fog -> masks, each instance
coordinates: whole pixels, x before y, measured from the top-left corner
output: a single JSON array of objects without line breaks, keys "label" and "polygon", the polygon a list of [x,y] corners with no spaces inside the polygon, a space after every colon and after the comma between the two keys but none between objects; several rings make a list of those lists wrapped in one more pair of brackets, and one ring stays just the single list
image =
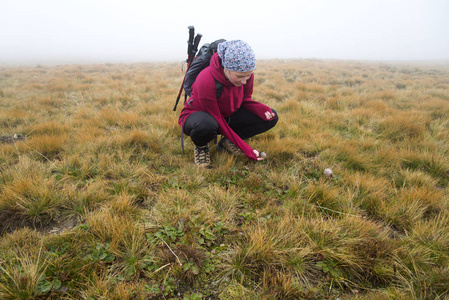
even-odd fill
[{"label": "fog", "polygon": [[130,62],[172,61],[177,62],[187,59],[188,26],[193,25],[203,36],[200,44],[218,39],[243,39],[252,46],[258,59],[286,58],[305,58],[359,60],[399,60],[403,61],[418,60],[449,60],[449,0],[300,0],[252,1],[248,0],[200,1],[98,0],[0,0],[0,64],[35,63],[39,64],[52,63]]}]

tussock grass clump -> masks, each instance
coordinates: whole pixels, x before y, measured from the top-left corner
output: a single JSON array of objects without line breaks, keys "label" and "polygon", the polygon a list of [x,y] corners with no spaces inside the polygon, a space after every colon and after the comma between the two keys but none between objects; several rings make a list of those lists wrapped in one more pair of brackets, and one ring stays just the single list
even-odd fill
[{"label": "tussock grass clump", "polygon": [[449,179],[449,164],[447,160],[437,153],[431,152],[426,150],[422,151],[414,151],[410,149],[404,149],[401,165],[405,168],[412,170],[425,172],[427,174],[438,180],[439,183],[443,185],[447,184]]},{"label": "tussock grass clump", "polygon": [[394,191],[389,180],[385,178],[381,178],[368,174],[358,172],[348,175],[347,186],[348,192],[353,195],[353,203],[357,205],[362,209],[366,211],[366,213],[375,215],[379,208],[381,202],[386,200]]},{"label": "tussock grass clump", "polygon": [[80,292],[80,297],[87,299],[105,298],[110,299],[141,299],[148,295],[145,284],[143,283],[112,283],[110,278],[116,276],[116,274],[112,274],[108,276],[96,277],[88,281],[86,284],[86,288]]},{"label": "tussock grass clump", "polygon": [[103,109],[100,113],[101,117],[106,123],[107,125],[112,126],[118,125],[118,126],[126,128],[131,128],[135,126],[140,122],[140,118],[137,114],[133,113],[122,112],[122,111],[114,109]]},{"label": "tussock grass clump", "polygon": [[415,113],[404,113],[402,114],[396,114],[393,116],[386,117],[380,124],[381,134],[387,138],[395,141],[407,139],[416,139],[422,137],[429,123],[427,119]]},{"label": "tussock grass clump", "polygon": [[227,189],[217,186],[213,187],[203,192],[204,196],[204,201],[212,206],[219,219],[227,222],[231,222],[236,216],[240,200],[242,196],[238,189],[231,187]]},{"label": "tussock grass clump", "polygon": [[22,132],[23,125],[26,124],[27,120],[29,117],[26,113],[26,111],[21,108],[15,108],[13,109],[5,109],[0,112],[0,124],[9,130],[19,128],[21,131],[18,132]]},{"label": "tussock grass clump", "polygon": [[98,180],[92,183],[88,183],[84,186],[75,187],[75,186],[65,188],[68,191],[69,199],[65,204],[70,212],[71,210],[73,214],[77,215],[77,214],[81,215],[99,208],[106,202],[109,202],[112,197],[108,191],[108,187],[105,181]]},{"label": "tussock grass clump", "polygon": [[444,200],[443,193],[433,188],[429,189],[425,188],[416,188],[412,189],[400,189],[395,196],[385,202],[381,208],[381,213],[384,214],[386,220],[396,228],[403,231],[408,231],[413,225],[419,221],[438,214],[442,210],[447,210],[447,204]]},{"label": "tussock grass clump", "polygon": [[71,131],[71,127],[67,124],[62,124],[58,122],[52,121],[49,122],[41,123],[31,127],[30,132],[34,135],[45,135],[58,136]]},{"label": "tussock grass clump", "polygon": [[42,295],[43,293],[39,292],[39,284],[44,275],[48,265],[42,256],[42,251],[38,251],[35,255],[26,254],[19,250],[14,257],[10,261],[0,263],[0,268],[2,275],[0,275],[0,295],[2,299],[31,299]]},{"label": "tussock grass clump", "polygon": [[4,173],[2,189],[0,191],[0,214],[2,221],[0,232],[26,225],[39,226],[47,224],[59,216],[66,196],[61,192],[53,178],[42,176],[45,172],[41,163],[25,158],[15,166],[15,169],[10,169]]},{"label": "tussock grass clump", "polygon": [[401,169],[401,171],[393,177],[394,182],[397,187],[420,188],[420,187],[432,189],[433,188],[438,187],[438,180],[433,177],[429,174],[423,171],[419,170]]},{"label": "tussock grass clump", "polygon": [[18,145],[18,148],[20,152],[30,153],[37,158],[41,160],[49,160],[53,159],[60,158],[67,146],[68,135],[64,134],[60,136],[54,135],[44,135],[31,137],[30,139]]},{"label": "tussock grass clump", "polygon": [[[7,299],[391,299],[444,299],[449,279],[449,199],[447,191],[449,180],[449,121],[448,70],[446,65],[430,66],[419,64],[334,61],[301,59],[260,61],[255,74],[254,99],[273,107],[280,117],[276,128],[248,140],[251,146],[268,154],[267,160],[256,162],[217,151],[211,142],[212,169],[198,169],[193,162],[193,143],[184,135],[185,156],[181,152],[178,112],[171,111],[183,77],[178,64],[165,63],[0,67],[0,130],[3,136],[22,135],[25,139],[0,145],[0,298]],[[322,174],[326,168],[332,169],[332,177]]]}]

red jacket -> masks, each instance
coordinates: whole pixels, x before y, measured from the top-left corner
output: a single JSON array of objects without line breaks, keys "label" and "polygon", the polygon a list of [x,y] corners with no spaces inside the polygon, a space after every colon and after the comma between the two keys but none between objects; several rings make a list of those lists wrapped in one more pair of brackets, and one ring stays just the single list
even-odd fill
[{"label": "red jacket", "polygon": [[[266,121],[265,112],[272,112],[270,107],[252,99],[253,86],[254,80],[254,73],[245,84],[239,87],[235,86],[226,79],[220,59],[217,53],[212,56],[210,66],[201,71],[192,86],[192,94],[182,111],[178,121],[182,128],[187,117],[194,112],[199,111],[203,111],[212,115],[218,122],[220,133],[231,141],[235,145],[243,151],[248,158],[256,160],[257,156],[253,153],[253,149],[238,136],[229,126],[224,118],[230,116],[234,113],[241,107],[250,111]],[[214,78],[219,82],[223,84],[223,89],[221,95],[217,101],[216,92],[216,84]]]}]

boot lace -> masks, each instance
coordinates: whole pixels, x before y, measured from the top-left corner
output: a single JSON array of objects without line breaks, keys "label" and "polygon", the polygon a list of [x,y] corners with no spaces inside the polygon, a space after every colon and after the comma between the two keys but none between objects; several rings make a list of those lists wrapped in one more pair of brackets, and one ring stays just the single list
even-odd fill
[{"label": "boot lace", "polygon": [[206,144],[206,146],[200,147],[195,147],[195,163],[199,166],[209,166],[210,164],[210,159],[209,148]]}]

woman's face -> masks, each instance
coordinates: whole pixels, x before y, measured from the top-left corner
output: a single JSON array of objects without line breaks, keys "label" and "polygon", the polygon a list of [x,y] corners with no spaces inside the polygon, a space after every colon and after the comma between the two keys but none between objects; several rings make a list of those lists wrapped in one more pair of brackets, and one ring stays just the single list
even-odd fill
[{"label": "woman's face", "polygon": [[238,86],[244,85],[249,79],[253,73],[253,71],[241,72],[226,70],[224,71],[226,77],[233,85]]}]

